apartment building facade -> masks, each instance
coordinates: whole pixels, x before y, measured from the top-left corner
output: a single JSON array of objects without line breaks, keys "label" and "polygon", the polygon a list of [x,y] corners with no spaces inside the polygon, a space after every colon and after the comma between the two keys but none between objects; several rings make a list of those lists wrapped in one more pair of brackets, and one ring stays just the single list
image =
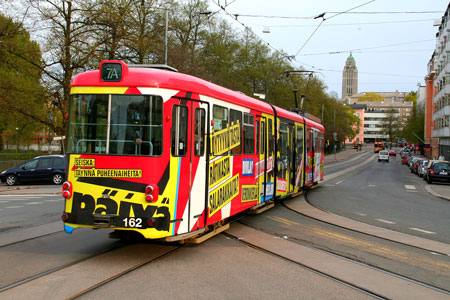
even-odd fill
[{"label": "apartment building facade", "polygon": [[[450,37],[450,23],[449,25],[450,3],[441,19],[438,31],[436,35],[436,48],[428,65],[428,73],[425,78],[427,85],[427,98],[432,98],[431,102],[426,107],[426,118],[431,114],[431,124],[427,123],[427,118],[425,124],[425,137],[426,145],[431,148],[430,157],[435,158],[442,156],[447,160],[450,160],[450,45],[449,41]],[[431,133],[431,137],[427,137],[427,133]]]},{"label": "apartment building facade", "polygon": [[[386,129],[388,126],[393,130],[392,135],[402,130],[413,113],[413,102],[404,101],[405,97],[410,93],[397,91],[395,92],[377,92],[376,94],[383,97],[384,100],[380,101],[360,101],[367,93],[359,93],[350,97],[351,104],[348,105],[351,107],[357,112],[364,106],[364,113],[359,112],[362,117],[360,117],[363,130],[360,129],[360,138],[366,143],[371,143],[381,141],[389,141],[390,137]],[[394,139],[392,142],[396,142]]]}]

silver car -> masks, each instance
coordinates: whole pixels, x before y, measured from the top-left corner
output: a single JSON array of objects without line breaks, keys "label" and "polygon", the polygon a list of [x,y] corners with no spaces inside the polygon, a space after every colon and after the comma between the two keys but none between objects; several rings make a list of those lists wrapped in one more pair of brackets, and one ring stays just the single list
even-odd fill
[{"label": "silver car", "polygon": [[426,168],[428,164],[429,160],[422,160],[418,166],[417,170],[417,174],[419,177],[423,177],[424,173],[425,175]]},{"label": "silver car", "polygon": [[389,162],[389,152],[384,150],[378,153],[378,162],[383,161]]}]

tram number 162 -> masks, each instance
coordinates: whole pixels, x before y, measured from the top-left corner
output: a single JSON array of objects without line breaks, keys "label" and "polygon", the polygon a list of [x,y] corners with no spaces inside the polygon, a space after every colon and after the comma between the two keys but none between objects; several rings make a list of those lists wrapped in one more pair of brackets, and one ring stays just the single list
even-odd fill
[{"label": "tram number 162", "polygon": [[124,218],[123,220],[124,224],[124,227],[126,227],[141,228],[142,226],[142,219],[140,218]]}]

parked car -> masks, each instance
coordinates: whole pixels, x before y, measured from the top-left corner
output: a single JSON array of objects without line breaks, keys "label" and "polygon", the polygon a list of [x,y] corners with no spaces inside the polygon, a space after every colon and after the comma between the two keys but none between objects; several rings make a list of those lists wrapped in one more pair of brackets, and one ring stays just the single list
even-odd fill
[{"label": "parked car", "polygon": [[425,160],[425,158],[418,158],[417,160],[413,160],[413,161],[410,168],[411,173],[416,174],[418,174],[418,169],[420,165],[421,165],[423,160]]},{"label": "parked car", "polygon": [[444,161],[434,161],[428,166],[426,176],[426,182],[430,184],[435,181],[442,181],[449,182],[450,184],[450,162]]},{"label": "parked car", "polygon": [[419,165],[418,164],[417,174],[419,177],[423,177],[424,174],[429,161],[428,159],[423,159]]},{"label": "parked car", "polygon": [[429,160],[427,164],[425,165],[423,177],[422,177],[425,181],[427,176],[427,171],[434,162],[439,162],[439,160]]},{"label": "parked car", "polygon": [[17,167],[3,171],[0,175],[0,180],[10,186],[23,183],[50,182],[54,184],[62,184],[66,177],[66,163],[64,155],[49,155],[47,156],[39,156],[25,162]]},{"label": "parked car", "polygon": [[379,151],[378,156],[378,162],[383,161],[389,162],[389,152],[385,150],[381,150],[383,151]]},{"label": "parked car", "polygon": [[401,163],[403,165],[407,165],[409,160],[409,158],[410,157],[406,156],[402,158]]},{"label": "parked car", "polygon": [[413,156],[411,157],[410,158],[408,162],[408,166],[410,169],[412,173],[413,164],[417,162],[420,158],[418,157]]}]

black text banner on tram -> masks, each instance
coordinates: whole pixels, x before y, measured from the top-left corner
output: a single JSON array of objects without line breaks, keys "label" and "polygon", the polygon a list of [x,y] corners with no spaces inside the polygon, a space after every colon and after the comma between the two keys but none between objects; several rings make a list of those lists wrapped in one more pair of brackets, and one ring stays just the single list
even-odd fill
[{"label": "black text banner on tram", "polygon": [[211,151],[214,156],[220,155],[239,145],[240,143],[240,127],[239,123],[231,126],[213,133],[211,139]]}]

